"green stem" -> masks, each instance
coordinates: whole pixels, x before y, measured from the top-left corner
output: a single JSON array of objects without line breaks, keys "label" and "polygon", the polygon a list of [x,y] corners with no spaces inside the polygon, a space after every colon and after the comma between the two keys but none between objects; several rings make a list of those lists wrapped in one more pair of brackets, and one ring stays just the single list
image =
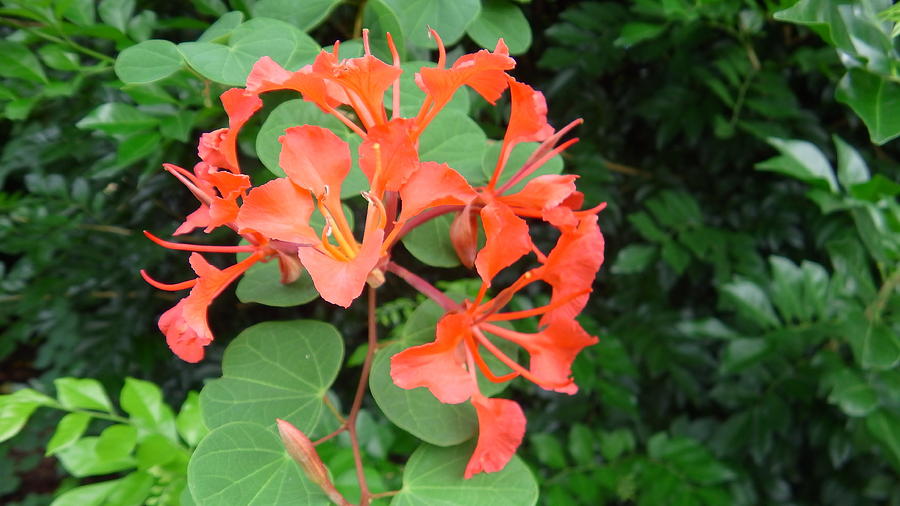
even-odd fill
[{"label": "green stem", "polygon": [[866,314],[870,321],[878,321],[891,295],[900,283],[900,268],[897,268],[884,283],[881,287],[876,297],[866,310]]}]

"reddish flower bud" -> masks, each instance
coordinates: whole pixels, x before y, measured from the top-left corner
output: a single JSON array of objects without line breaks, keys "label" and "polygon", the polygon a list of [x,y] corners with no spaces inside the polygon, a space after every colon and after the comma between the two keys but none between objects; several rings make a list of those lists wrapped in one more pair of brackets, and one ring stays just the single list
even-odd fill
[{"label": "reddish flower bud", "polygon": [[339,505],[350,505],[336,489],[331,481],[326,468],[317,453],[313,444],[305,434],[287,421],[276,419],[280,436],[289,454],[301,467],[309,479],[321,488],[332,502]]},{"label": "reddish flower bud", "polygon": [[462,264],[471,269],[474,266],[478,243],[478,231],[477,214],[472,212],[471,206],[466,206],[456,217],[451,225],[450,232],[451,242]]}]

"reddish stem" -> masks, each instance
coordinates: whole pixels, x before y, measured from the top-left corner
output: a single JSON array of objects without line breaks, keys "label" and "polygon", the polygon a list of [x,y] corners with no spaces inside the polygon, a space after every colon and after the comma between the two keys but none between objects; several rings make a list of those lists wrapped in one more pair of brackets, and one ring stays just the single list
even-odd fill
[{"label": "reddish stem", "polygon": [[369,286],[368,291],[368,348],[355,395],[347,421],[347,430],[350,436],[357,476],[361,491],[360,506],[368,506],[373,498],[369,490],[362,461],[356,423],[367,385],[369,375],[377,344],[376,295],[375,289]]},{"label": "reddish stem", "polygon": [[435,287],[422,278],[392,261],[388,263],[387,270],[397,275],[422,294],[430,298],[440,305],[446,311],[457,311],[462,309],[461,306]]}]

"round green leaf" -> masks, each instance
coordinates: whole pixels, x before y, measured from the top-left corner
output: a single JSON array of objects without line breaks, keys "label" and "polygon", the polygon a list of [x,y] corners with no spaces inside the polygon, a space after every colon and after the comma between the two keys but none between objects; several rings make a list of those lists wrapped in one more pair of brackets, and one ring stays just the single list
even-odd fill
[{"label": "round green leaf", "polygon": [[282,20],[307,31],[319,24],[331,11],[339,3],[339,0],[261,0],[252,6],[253,17],[267,17]]},{"label": "round green leaf", "polygon": [[464,471],[474,448],[474,444],[468,443],[446,449],[425,444],[415,451],[407,463],[403,477],[403,485],[400,492],[391,502],[391,506],[428,506],[469,504],[526,506],[536,504],[538,497],[538,486],[531,470],[515,455],[503,470],[493,473],[480,473],[467,480],[463,479]]},{"label": "round green leaf", "polygon": [[393,9],[382,0],[368,0],[365,4],[363,15],[363,25],[369,29],[370,44],[373,54],[388,62],[391,57],[385,34],[391,33],[393,41],[400,55],[406,55],[405,42],[402,29],[397,16]]},{"label": "round green leaf", "polygon": [[121,52],[117,58],[114,67],[116,75],[127,84],[148,84],[168,77],[179,70],[182,65],[183,59],[175,44],[167,40],[154,40],[145,41],[130,47]]},{"label": "round green leaf", "polygon": [[439,216],[420,225],[403,237],[402,243],[417,259],[430,266],[450,268],[461,264],[450,240],[450,227],[454,218],[453,214]]},{"label": "round green leaf", "polygon": [[420,138],[419,152],[421,161],[433,161],[447,164],[461,174],[473,185],[486,181],[481,169],[487,146],[487,137],[475,121],[463,112],[455,110],[446,110],[437,116],[428,126]]},{"label": "round green leaf", "polygon": [[210,42],[186,42],[177,46],[189,65],[206,78],[231,86],[243,86],[254,63],[263,56],[268,56],[286,68],[294,70],[311,61],[320,50],[319,46],[306,34],[290,24],[278,20],[265,18],[254,18],[240,25],[231,34],[228,46]]},{"label": "round green leaf", "polygon": [[471,438],[475,433],[477,422],[474,408],[469,402],[454,405],[441,403],[426,388],[418,388],[410,390],[401,389],[394,384],[390,376],[390,357],[406,348],[399,343],[377,351],[370,375],[370,389],[377,404],[391,422],[422,440],[435,445],[446,446],[458,444]]},{"label": "round green leaf", "polygon": [[439,34],[445,45],[452,45],[461,38],[469,24],[479,15],[481,0],[383,0],[392,8],[398,19],[406,41],[420,47],[431,48],[435,47],[435,43],[431,40],[427,29],[428,25]]},{"label": "round green leaf", "polygon": [[205,30],[198,39],[198,42],[218,42],[227,39],[230,35],[244,20],[244,14],[239,11],[232,11],[223,15]]},{"label": "round green leaf", "polygon": [[505,0],[487,0],[482,3],[481,12],[468,28],[466,33],[482,47],[493,50],[499,38],[503,38],[508,47],[511,54],[522,54],[531,46],[532,37],[530,25],[519,7]]},{"label": "round green leaf", "polygon": [[266,263],[258,263],[254,265],[246,272],[237,285],[236,292],[237,297],[243,302],[253,302],[276,307],[290,307],[305,304],[317,298],[318,294],[308,273],[304,271],[300,278],[293,282],[288,284],[281,283],[281,272],[277,261],[274,260]]},{"label": "round green leaf", "polygon": [[[322,491],[315,485],[309,482],[297,465],[287,454],[280,439],[275,432],[255,423],[235,422],[214,429],[198,446],[189,463],[188,470],[188,481],[191,494],[196,503],[208,506],[254,505],[259,506],[282,505],[323,505],[330,504]],[[274,428],[274,418],[268,425]]]},{"label": "round green leaf", "polygon": [[199,395],[205,422],[211,429],[233,421],[247,421],[272,426],[276,418],[283,418],[308,433],[315,427],[323,409],[323,398],[337,374],[343,358],[343,344],[341,336],[332,325],[312,320],[295,320],[291,321],[260,323],[245,330],[226,349],[223,359],[223,377],[207,383]]},{"label": "round green leaf", "polygon": [[[514,175],[522,167],[529,157],[537,148],[539,144],[534,142],[518,143],[513,149],[498,182],[498,187]],[[526,178],[505,192],[507,194],[515,193],[525,186],[528,180],[541,175],[562,173],[564,163],[560,155],[556,155],[545,163]],[[484,153],[482,169],[485,178],[489,180],[493,173],[503,143],[496,141],[488,141],[488,146]]]}]

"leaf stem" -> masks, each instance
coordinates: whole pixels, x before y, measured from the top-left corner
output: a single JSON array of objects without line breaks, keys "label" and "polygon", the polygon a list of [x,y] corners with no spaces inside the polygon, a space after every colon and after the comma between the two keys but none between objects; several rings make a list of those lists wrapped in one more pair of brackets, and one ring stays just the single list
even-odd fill
[{"label": "leaf stem", "polygon": [[350,436],[356,471],[361,493],[359,506],[368,506],[373,498],[369,490],[362,461],[357,430],[357,420],[367,386],[369,374],[377,345],[376,295],[375,288],[368,287],[368,347],[354,399],[345,425]]},{"label": "leaf stem", "polygon": [[884,309],[891,295],[900,283],[900,268],[897,268],[885,282],[881,287],[876,297],[866,309],[866,314],[870,321],[874,322],[879,320]]}]

